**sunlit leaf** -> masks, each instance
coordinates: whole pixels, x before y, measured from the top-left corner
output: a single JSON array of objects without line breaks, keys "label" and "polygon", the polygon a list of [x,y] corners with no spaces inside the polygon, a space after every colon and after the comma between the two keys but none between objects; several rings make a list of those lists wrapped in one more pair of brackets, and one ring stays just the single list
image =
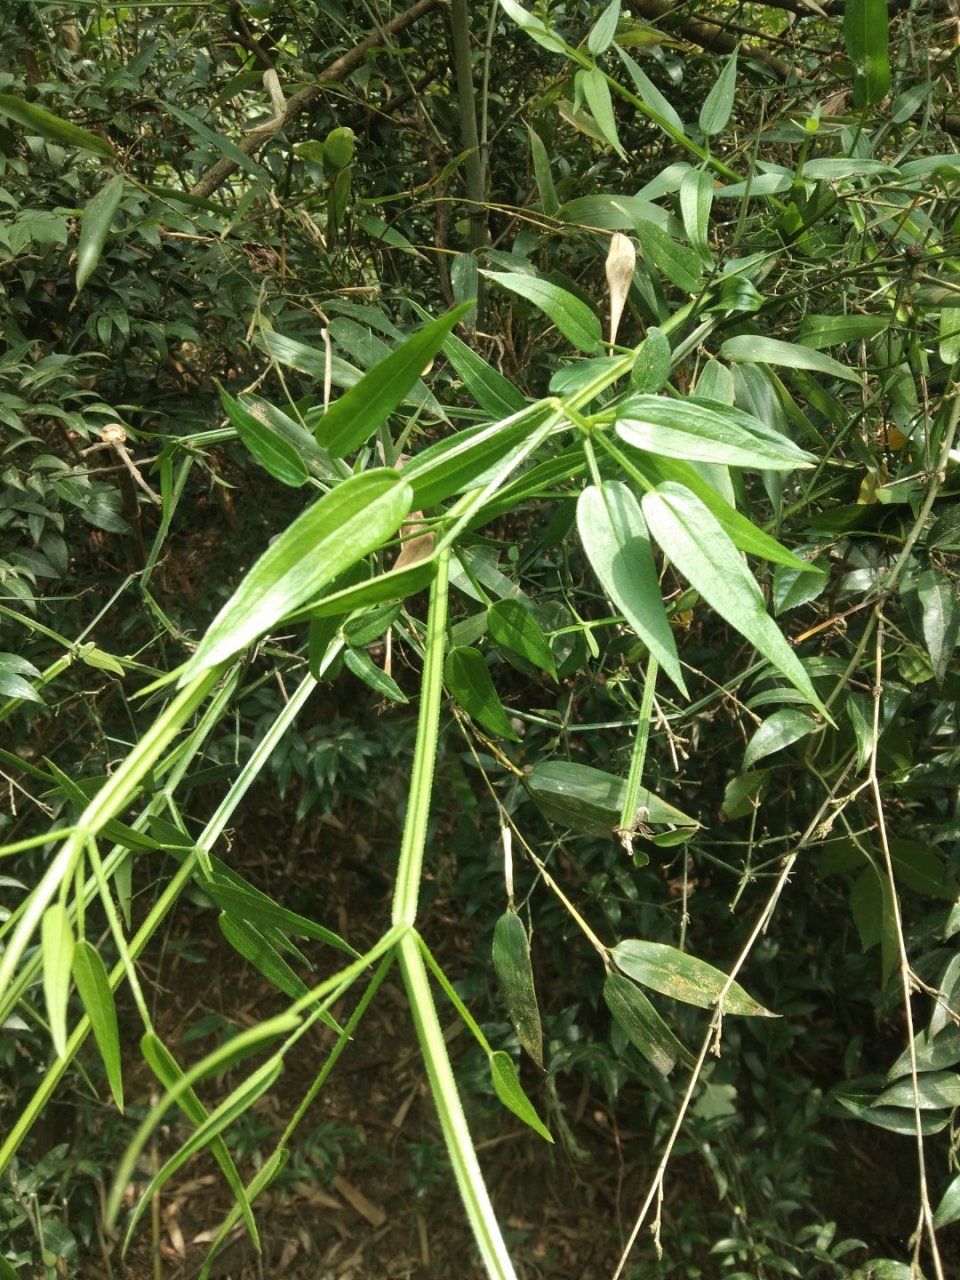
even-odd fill
[{"label": "sunlit leaf", "polygon": [[66,1023],[74,947],[74,934],[66,908],[60,901],[49,905],[43,915],[41,929],[41,949],[43,960],[43,988],[52,1041],[56,1052],[61,1057],[65,1055],[67,1034]]},{"label": "sunlit leaf", "polygon": [[[680,1001],[704,1008],[714,1008],[727,983],[727,976],[721,970],[673,946],[636,939],[621,941],[613,950],[612,955],[619,969],[636,982]],[[776,1016],[753,999],[737,982],[733,981],[723,998],[723,1013],[745,1016]]]},{"label": "sunlit leaf", "polygon": [[600,321],[588,305],[566,290],[551,282],[517,272],[495,272],[485,271],[484,275],[493,282],[525,298],[545,314],[570,343],[587,354],[592,353],[599,346],[602,335]]},{"label": "sunlit leaf", "polygon": [[123,1110],[122,1056],[115,1003],[104,964],[98,952],[86,939],[79,939],[74,949],[72,963],[74,980],[93,1032],[107,1075],[111,1090],[119,1110]]}]

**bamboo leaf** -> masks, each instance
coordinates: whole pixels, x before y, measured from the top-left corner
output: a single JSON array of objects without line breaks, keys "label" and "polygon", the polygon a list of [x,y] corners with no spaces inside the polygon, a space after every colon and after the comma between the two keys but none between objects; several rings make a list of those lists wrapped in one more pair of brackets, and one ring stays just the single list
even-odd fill
[{"label": "bamboo leaf", "polygon": [[719,133],[726,127],[733,109],[736,88],[737,66],[737,54],[735,50],[725,64],[717,80],[704,101],[699,114],[699,122],[703,133],[709,137]]},{"label": "bamboo leaf", "polygon": [[293,611],[306,604],[341,573],[395,534],[411,507],[412,489],[396,471],[383,468],[350,478],[313,505],[288,527],[255,563],[210,626],[180,679],[183,683],[236,653]]},{"label": "bamboo leaf", "polygon": [[622,974],[611,971],[606,976],[603,989],[603,996],[611,1015],[637,1050],[662,1076],[667,1076],[679,1060],[690,1061],[690,1055],[639,987]]},{"label": "bamboo leaf", "polygon": [[707,266],[713,261],[709,243],[709,224],[714,192],[714,180],[711,173],[702,169],[690,169],[685,173],[680,185],[680,209],[685,232],[690,243]]},{"label": "bamboo leaf", "polygon": [[[291,487],[300,487],[308,481],[310,475],[301,453],[292,442],[280,434],[261,416],[236,400],[221,385],[220,396],[224,408],[244,444],[253,456],[274,478]],[[315,451],[319,453],[312,436],[301,427],[302,434]],[[291,419],[291,426],[297,426]]]},{"label": "bamboo leaf", "polygon": [[[711,965],[669,945],[628,938],[613,948],[612,956],[620,970],[638,983],[683,1002],[704,1008],[714,1008],[727,982],[727,975]],[[757,1002],[738,983],[732,982],[723,999],[723,1013],[746,1016],[778,1017]]]},{"label": "bamboo leaf", "polygon": [[589,52],[595,56],[601,55],[608,49],[616,34],[621,8],[621,0],[610,0],[596,20],[588,36],[587,45]]},{"label": "bamboo leaf", "polygon": [[449,691],[473,719],[490,732],[514,741],[519,740],[493,684],[488,667],[482,655],[477,649],[467,647],[451,648],[444,665],[444,680]]},{"label": "bamboo leaf", "polygon": [[491,639],[500,646],[516,654],[557,680],[555,660],[547,638],[531,612],[517,599],[508,597],[497,602],[487,611],[487,626]]},{"label": "bamboo leaf", "polygon": [[703,264],[699,254],[687,247],[679,244],[665,231],[653,223],[646,220],[640,220],[636,225],[636,233],[643,256],[652,271],[659,271],[676,287],[687,293],[695,293],[699,290],[703,269]]},{"label": "bamboo leaf", "polygon": [[551,282],[517,272],[496,272],[484,271],[484,275],[493,282],[525,298],[543,312],[568,340],[573,345],[586,354],[592,353],[600,345],[602,333],[599,319],[583,301],[559,286]]},{"label": "bamboo leaf", "polygon": [[542,1026],[536,994],[527,930],[512,906],[496,921],[492,951],[494,967],[510,1020],[524,1049],[542,1069],[543,1061]]},{"label": "bamboo leaf", "polygon": [[0,94],[0,113],[22,125],[31,132],[68,147],[75,147],[109,159],[114,158],[114,149],[107,140],[63,120],[42,108],[9,94]]},{"label": "bamboo leaf", "polygon": [[455,335],[451,333],[445,339],[442,345],[443,352],[460,377],[478,405],[488,413],[498,418],[503,418],[524,409],[527,403],[522,393],[507,379]]},{"label": "bamboo leaf", "polygon": [[743,766],[744,770],[749,770],[761,759],[782,749],[807,736],[817,728],[817,722],[807,713],[788,707],[776,712],[765,720],[759,727],[748,744],[744,755]]},{"label": "bamboo leaf", "polygon": [[466,302],[428,324],[368,370],[358,382],[330,405],[317,424],[315,435],[318,443],[334,457],[341,457],[360,446],[401,402],[419,378],[457,322],[473,308],[473,302]]},{"label": "bamboo leaf", "polygon": [[649,536],[639,503],[624,483],[614,481],[586,488],[581,494],[577,506],[577,522],[579,537],[592,568],[604,589],[680,690],[685,690],[674,638],[663,603]]},{"label": "bamboo leaf", "polygon": [[556,216],[560,204],[551,173],[549,155],[542,140],[528,124],[527,128],[530,141],[535,177],[543,211],[549,216]]},{"label": "bamboo leaf", "polygon": [[75,983],[91,1025],[106,1072],[108,1081],[119,1111],[123,1110],[122,1058],[115,1002],[105,967],[99,953],[86,939],[79,939],[74,949],[72,964]]},{"label": "bamboo leaf", "polygon": [[535,1109],[526,1096],[520,1084],[515,1065],[511,1057],[505,1051],[495,1051],[489,1058],[492,1082],[498,1097],[505,1107],[552,1145],[553,1138],[537,1114]]},{"label": "bamboo leaf", "polygon": [[65,1056],[67,1035],[66,1026],[74,943],[74,936],[68,913],[62,901],[50,904],[43,915],[41,929],[41,952],[43,960],[43,989],[53,1045],[59,1057]]},{"label": "bamboo leaf", "polygon": [[[527,775],[526,784],[536,804],[546,818],[570,830],[589,835],[611,836],[619,822],[623,801],[625,782],[620,778],[592,767],[559,760],[551,760],[536,765]],[[641,788],[638,797],[638,814],[642,812],[645,825],[652,829],[656,827],[674,828],[692,836],[698,828],[698,822],[645,788]]]},{"label": "bamboo leaf", "polygon": [[183,123],[196,136],[206,142],[222,155],[261,183],[266,175],[263,168],[246,152],[229,139],[206,126],[196,116],[165,98],[163,108]]},{"label": "bamboo leaf", "polygon": [[924,638],[937,683],[942,683],[960,636],[960,604],[955,583],[946,574],[934,569],[927,569],[920,574],[917,584],[918,595],[922,606],[922,624]]},{"label": "bamboo leaf", "polygon": [[96,268],[123,194],[125,181],[122,175],[115,175],[91,198],[81,215],[76,267],[75,288],[78,295]]},{"label": "bamboo leaf", "polygon": [[660,391],[669,381],[672,363],[672,353],[669,340],[660,328],[650,327],[637,351],[636,359],[631,374],[631,388],[638,393],[654,394]]},{"label": "bamboo leaf", "polygon": [[771,617],[767,613],[762,593],[726,532],[702,501],[682,486],[667,481],[642,499],[642,509],[652,534],[679,570],[706,601],[737,630],[821,712],[827,714],[805,669]]},{"label": "bamboo leaf", "polygon": [[409,702],[408,698],[389,674],[375,663],[363,648],[349,647],[344,651],[344,664],[348,670],[381,697],[402,704]]},{"label": "bamboo leaf", "polygon": [[752,334],[744,334],[729,339],[721,346],[720,356],[732,362],[771,364],[797,369],[812,370],[849,381],[860,383],[862,378],[857,371],[822,353],[800,345]]},{"label": "bamboo leaf", "polygon": [[846,0],[843,9],[843,28],[846,51],[852,65],[854,107],[863,108],[879,104],[890,91],[890,70],[888,44],[888,15],[885,0]]},{"label": "bamboo leaf", "polygon": [[596,67],[578,72],[576,78],[588,106],[604,138],[613,149],[626,161],[626,156],[619,138],[609,85],[605,75]]},{"label": "bamboo leaf", "polygon": [[659,124],[668,126],[665,132],[683,135],[685,131],[684,123],[678,113],[632,57],[618,45],[617,51],[637,89],[640,98],[649,111],[652,118]]},{"label": "bamboo leaf", "polygon": [[653,395],[633,395],[622,401],[617,410],[617,433],[627,443],[637,448],[680,460],[719,463],[762,470],[791,470],[814,465],[815,459],[786,437],[772,431],[751,414],[721,402],[689,397],[679,400]]}]

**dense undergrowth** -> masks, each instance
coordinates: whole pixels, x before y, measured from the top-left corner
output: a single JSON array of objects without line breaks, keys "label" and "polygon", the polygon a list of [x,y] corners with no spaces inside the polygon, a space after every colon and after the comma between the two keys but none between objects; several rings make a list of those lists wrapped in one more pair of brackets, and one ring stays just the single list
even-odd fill
[{"label": "dense undergrowth", "polygon": [[[298,1155],[299,1123],[394,964],[402,972],[453,1172],[488,1275],[534,1274],[529,1260],[510,1258],[485,1190],[437,1016],[437,1000],[473,1034],[456,1067],[462,1089],[498,1101],[575,1162],[581,1152],[564,1085],[579,1078],[611,1104],[642,1085],[652,1151],[648,1187],[616,1275],[943,1277],[956,1265],[958,1030],[957,459],[960,262],[956,246],[955,37],[947,12],[861,0],[842,6],[729,6],[718,27],[650,4],[420,5],[359,15],[338,4],[127,6],[26,1],[10,6],[0,87],[0,283],[6,352],[0,358],[0,684],[3,745],[0,1103],[0,1274],[67,1273],[118,1224],[130,1231],[194,1152],[209,1147],[254,1237],[253,1203]],[[377,840],[363,856],[393,895],[390,928],[360,954],[337,930],[337,905],[267,895],[231,865],[229,839],[254,787],[291,831],[317,816]],[[286,1012],[256,1025],[226,1024],[214,1050],[164,1042],[137,962],[181,896],[217,915],[223,938],[286,998]],[[832,1136],[853,1120],[897,1136],[912,1170],[907,1230],[846,1239],[823,1189]],[[237,1170],[245,1123],[313,1026],[327,1025],[334,1048],[245,1186]],[[117,1111],[67,1152],[35,1131],[68,1084]],[[661,1189],[674,1157],[701,1160],[717,1195],[710,1210],[661,1223]],[[127,1108],[114,993],[121,985],[159,1101]],[[471,969],[451,972],[429,906],[440,891],[482,940]],[[176,1106],[193,1134],[149,1175],[142,1155]],[[131,1212],[128,1188],[151,1179]]]}]

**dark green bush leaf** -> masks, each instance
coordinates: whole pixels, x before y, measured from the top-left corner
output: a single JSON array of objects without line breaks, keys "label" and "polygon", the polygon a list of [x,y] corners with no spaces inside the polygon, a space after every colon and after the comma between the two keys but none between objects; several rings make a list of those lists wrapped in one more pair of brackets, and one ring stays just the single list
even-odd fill
[{"label": "dark green bush leaf", "polygon": [[489,1058],[492,1082],[498,1097],[504,1106],[547,1141],[553,1144],[553,1138],[540,1119],[521,1087],[514,1062],[506,1052],[496,1050]]},{"label": "dark green bush leaf", "polygon": [[493,963],[507,1011],[522,1046],[538,1065],[543,1068],[542,1028],[534,981],[528,936],[525,927],[514,909],[509,907],[496,922],[493,941]]},{"label": "dark green bush leaf", "polygon": [[[635,939],[621,941],[613,950],[612,955],[619,969],[635,981],[680,1001],[704,1008],[714,1008],[727,981],[727,976],[720,970],[672,946]],[[738,983],[733,982],[723,1000],[723,1014],[772,1017],[776,1016],[753,999]]]},{"label": "dark green bush leaf", "polygon": [[450,693],[476,722],[490,732],[515,741],[519,740],[493,684],[488,667],[482,655],[477,649],[466,647],[453,648],[448,654],[444,666],[444,680]]}]

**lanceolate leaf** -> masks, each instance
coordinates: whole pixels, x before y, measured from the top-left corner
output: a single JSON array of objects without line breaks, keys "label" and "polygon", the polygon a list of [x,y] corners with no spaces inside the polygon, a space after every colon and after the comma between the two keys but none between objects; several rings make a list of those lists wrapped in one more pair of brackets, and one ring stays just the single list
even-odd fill
[{"label": "lanceolate leaf", "polygon": [[611,481],[586,488],[581,494],[577,506],[577,523],[580,540],[592,567],[604,589],[680,690],[685,690],[674,638],[663,604],[648,532],[638,501],[624,483]]},{"label": "lanceolate leaf", "polygon": [[98,952],[86,939],[80,939],[76,944],[73,955],[73,974],[77,989],[90,1022],[107,1075],[111,1090],[119,1110],[123,1112],[123,1096],[121,1051],[115,1003],[104,964]]},{"label": "lanceolate leaf", "polygon": [[117,174],[88,202],[81,217],[76,269],[76,293],[80,292],[96,268],[123,194],[124,178]]},{"label": "lanceolate leaf", "polygon": [[409,700],[394,680],[382,667],[378,666],[363,648],[348,647],[344,653],[344,664],[348,670],[380,696],[398,703],[407,703]]},{"label": "lanceolate leaf", "polygon": [[859,372],[824,354],[808,347],[769,338],[760,335],[744,334],[729,339],[721,346],[720,356],[732,362],[771,364],[785,367],[817,371],[835,377],[855,382],[862,381]]},{"label": "lanceolate leaf", "polygon": [[618,45],[617,52],[633,80],[642,101],[657,123],[669,125],[668,133],[672,130],[677,134],[682,135],[686,129],[679,115],[634,59]]},{"label": "lanceolate leaf", "polygon": [[720,402],[690,398],[678,400],[652,395],[635,395],[624,400],[618,408],[617,433],[629,444],[667,457],[700,462],[714,462],[758,469],[787,470],[813,465],[814,459],[785,436],[775,436],[750,414]]},{"label": "lanceolate leaf", "polygon": [[[623,779],[589,766],[553,759],[533,767],[526,780],[530,792],[545,817],[571,830],[590,835],[610,836],[618,824],[623,803],[625,783]],[[642,821],[652,829],[656,827],[674,828],[692,835],[698,828],[697,821],[642,787],[638,796],[638,812],[643,813]]]},{"label": "lanceolate leaf", "polygon": [[412,495],[410,487],[396,471],[382,468],[348,479],[302,514],[256,562],[210,626],[186,668],[182,682],[232,656],[293,611],[306,604],[344,570],[393,536],[410,510]]},{"label": "lanceolate leaf", "polygon": [[[282,483],[292,487],[302,487],[310,477],[301,452],[292,442],[281,435],[262,417],[236,400],[221,386],[220,394],[223,405],[239,436],[250,452],[271,475]],[[319,453],[311,435],[301,428],[305,440]]]},{"label": "lanceolate leaf", "polygon": [[795,708],[788,707],[776,712],[763,722],[750,740],[744,755],[743,768],[747,770],[754,766],[757,761],[786,747],[810,734],[818,726],[812,716]]},{"label": "lanceolate leaf", "polygon": [[505,709],[496,691],[486,663],[482,655],[477,649],[467,647],[453,648],[447,656],[444,667],[444,680],[450,692],[473,719],[490,732],[517,741],[518,737],[511,725]]},{"label": "lanceolate leaf", "polygon": [[661,1075],[667,1076],[680,1059],[688,1060],[690,1055],[637,985],[622,974],[612,971],[606,975],[603,991],[604,999],[611,1014],[633,1045]]},{"label": "lanceolate leaf", "polygon": [[638,349],[635,363],[631,372],[631,388],[639,393],[654,394],[660,391],[669,380],[672,361],[672,353],[669,340],[662,330],[651,326]]},{"label": "lanceolate leaf", "polygon": [[511,906],[497,921],[494,932],[493,953],[494,967],[508,1014],[522,1046],[542,1069],[543,1063],[542,1027],[535,989],[529,942],[526,930],[515,910]]},{"label": "lanceolate leaf", "polygon": [[482,273],[490,280],[530,301],[550,319],[571,344],[589,355],[599,346],[602,334],[600,321],[588,305],[572,294],[551,282],[517,272],[487,272]]},{"label": "lanceolate leaf", "polygon": [[642,508],[650,531],[678,569],[706,601],[797,687],[819,711],[826,712],[803,666],[767,611],[760,589],[727,534],[703,502],[683,486],[667,482],[643,497]]},{"label": "lanceolate leaf", "polygon": [[487,623],[490,636],[495,643],[532,663],[556,680],[557,676],[555,661],[549,642],[543,631],[528,608],[517,599],[509,597],[499,601],[488,610]]},{"label": "lanceolate leaf", "polygon": [[66,1051],[66,1023],[74,944],[73,930],[65,907],[60,901],[52,904],[44,912],[41,929],[41,944],[43,963],[43,987],[52,1040],[56,1053],[62,1057]]},{"label": "lanceolate leaf", "polygon": [[699,122],[703,133],[709,136],[719,133],[726,127],[733,109],[736,87],[737,65],[737,55],[736,50],[728,59],[717,80],[704,101],[699,114]]},{"label": "lanceolate leaf", "polygon": [[923,633],[937,683],[942,683],[960,635],[960,605],[956,584],[945,573],[929,568],[920,574],[917,586],[923,613]]},{"label": "lanceolate leaf", "polygon": [[24,126],[28,131],[68,147],[76,147],[112,160],[115,151],[107,140],[74,125],[35,105],[8,94],[0,94],[0,114]]},{"label": "lanceolate leaf", "polygon": [[577,78],[588,106],[604,137],[609,144],[622,158],[627,159],[619,139],[609,86],[605,77],[598,68],[577,72]]},{"label": "lanceolate leaf", "polygon": [[499,1099],[509,1110],[548,1142],[553,1143],[553,1138],[541,1120],[521,1087],[513,1060],[506,1052],[496,1051],[490,1055],[489,1061],[493,1085]]},{"label": "lanceolate leaf", "polygon": [[375,365],[357,383],[331,404],[317,424],[316,437],[319,444],[335,457],[343,456],[360,446],[401,402],[419,378],[455,325],[475,305],[468,301],[428,324]]},{"label": "lanceolate leaf", "polygon": [[560,205],[550,169],[549,155],[542,140],[536,132],[528,125],[535,177],[543,211],[550,216],[556,215]]},{"label": "lanceolate leaf", "polygon": [[888,45],[888,14],[885,0],[845,0],[843,24],[846,50],[852,66],[854,105],[859,108],[875,105],[882,101],[890,91],[890,71]]},{"label": "lanceolate leaf", "polygon": [[700,287],[703,265],[699,254],[687,247],[679,244],[666,231],[646,220],[637,222],[636,233],[643,256],[652,271],[660,271],[674,286],[687,293],[696,293]]},{"label": "lanceolate leaf", "polygon": [[445,338],[442,347],[443,352],[460,377],[478,405],[488,413],[498,418],[506,417],[524,408],[527,403],[522,393],[506,378],[489,364],[469,346],[452,333]]},{"label": "lanceolate leaf", "polygon": [[[727,982],[727,976],[720,970],[672,946],[637,939],[623,940],[613,950],[612,955],[619,969],[634,980],[672,998],[703,1008],[714,1008]],[[733,982],[723,998],[723,1013],[745,1016],[776,1016],[753,999],[738,983]]]}]

